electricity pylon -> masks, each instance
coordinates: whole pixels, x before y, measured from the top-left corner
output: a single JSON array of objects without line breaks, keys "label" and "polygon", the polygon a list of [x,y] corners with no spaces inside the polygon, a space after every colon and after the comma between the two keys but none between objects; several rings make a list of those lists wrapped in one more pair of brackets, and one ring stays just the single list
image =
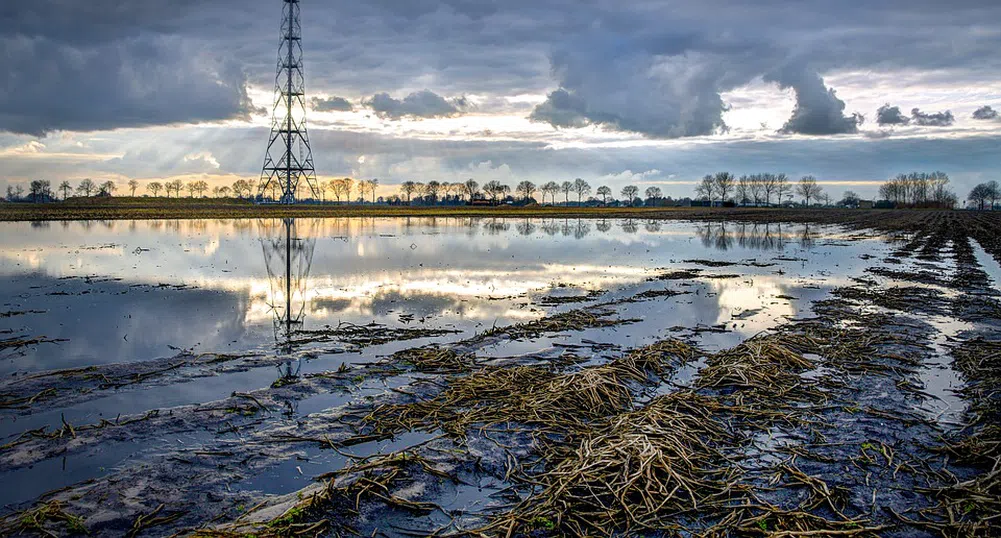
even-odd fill
[{"label": "electricity pylon", "polygon": [[299,0],[283,0],[284,4],[278,57],[271,131],[261,178],[259,193],[262,197],[270,190],[282,192],[278,202],[291,205],[297,201],[296,195],[301,181],[305,181],[313,198],[318,198],[313,160],[306,126],[305,85],[303,69]]}]

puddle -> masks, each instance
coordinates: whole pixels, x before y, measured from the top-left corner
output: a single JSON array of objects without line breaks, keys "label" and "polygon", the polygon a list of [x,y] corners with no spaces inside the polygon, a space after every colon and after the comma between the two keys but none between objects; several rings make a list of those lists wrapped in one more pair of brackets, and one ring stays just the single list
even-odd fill
[{"label": "puddle", "polygon": [[406,432],[390,440],[365,443],[350,447],[339,449],[339,451],[318,449],[308,451],[305,456],[297,456],[270,467],[258,473],[248,480],[231,485],[236,489],[259,491],[266,494],[281,495],[297,491],[309,485],[317,476],[342,469],[355,459],[350,457],[361,458],[404,450],[428,441],[438,436],[440,432],[427,433],[421,432]]},{"label": "puddle", "polygon": [[994,288],[1001,292],[1001,264],[984,250],[982,246],[974,239],[971,238],[970,241],[974,251],[974,254],[981,268],[989,277],[994,284]]}]

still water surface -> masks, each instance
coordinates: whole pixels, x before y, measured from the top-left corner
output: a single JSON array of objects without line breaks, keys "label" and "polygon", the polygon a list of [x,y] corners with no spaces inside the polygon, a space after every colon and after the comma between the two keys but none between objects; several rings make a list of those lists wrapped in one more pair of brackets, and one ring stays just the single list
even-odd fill
[{"label": "still water surface", "polygon": [[[759,264],[704,269],[706,274],[738,274],[741,278],[705,279],[705,298],[682,297],[659,321],[664,328],[696,322],[712,325],[740,318],[745,336],[767,327],[775,317],[796,314],[796,304],[820,289],[836,286],[868,264],[858,256],[886,246],[876,238],[844,243],[838,230],[799,225],[751,225],[629,221],[437,219],[345,219],[299,220],[288,227],[281,221],[141,221],[133,222],[7,223],[0,225],[0,310],[26,313],[0,318],[0,328],[12,334],[58,340],[8,354],[0,364],[0,374],[143,360],[172,354],[176,349],[221,352],[267,349],[275,343],[275,319],[285,319],[287,280],[291,284],[291,317],[308,330],[342,322],[446,328],[467,332],[538,318],[554,308],[537,303],[541,297],[599,291],[629,293],[641,288],[649,278],[673,268],[701,267],[683,260],[706,259]],[[781,295],[798,297],[799,301],[775,298]]]},{"label": "still water surface", "polygon": [[[883,237],[851,234],[837,228],[802,225],[754,225],[624,220],[402,218],[398,219],[346,218],[342,219],[0,223],[0,341],[29,340],[37,343],[0,349],[0,391],[25,376],[51,370],[161,360],[183,352],[287,355],[303,373],[336,370],[340,365],[370,362],[406,347],[460,340],[494,327],[536,319],[552,313],[630,297],[649,291],[673,290],[679,294],[616,304],[616,316],[635,323],[504,342],[478,351],[481,356],[547,355],[570,349],[599,358],[670,336],[689,339],[709,350],[728,347],[788,319],[810,315],[810,305],[890,253],[893,247]],[[35,427],[58,429],[64,420],[76,425],[225,398],[233,392],[267,388],[277,376],[273,366],[178,378],[177,382],[141,383],[83,399],[61,408],[0,410],[0,445]],[[26,467],[0,472],[3,482],[17,485],[0,494],[0,506],[12,507],[51,489],[109,473],[114,469],[180,446],[212,444],[213,434],[187,431],[181,435],[138,438],[128,443],[51,459]],[[296,334],[341,324],[449,330],[445,335],[360,348],[348,341],[294,342]],[[295,412],[303,417],[386,388],[361,386],[355,395],[319,394],[298,402]],[[250,487],[274,494],[302,485],[280,465],[249,480]],[[701,270],[694,278],[659,280],[658,275],[691,268]]]}]

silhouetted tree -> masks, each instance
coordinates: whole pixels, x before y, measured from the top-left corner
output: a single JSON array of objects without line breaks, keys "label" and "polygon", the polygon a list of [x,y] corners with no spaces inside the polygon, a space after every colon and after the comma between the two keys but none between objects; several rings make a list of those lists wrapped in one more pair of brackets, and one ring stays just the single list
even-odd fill
[{"label": "silhouetted tree", "polygon": [[735,179],[734,175],[728,172],[718,172],[713,177],[713,182],[717,193],[721,202],[727,202],[730,198],[730,194],[734,191]]},{"label": "silhouetted tree", "polygon": [[535,184],[530,181],[524,180],[519,183],[516,188],[516,192],[523,197],[526,202],[533,198],[534,193],[537,188]]},{"label": "silhouetted tree", "polygon": [[474,179],[470,178],[464,184],[465,192],[468,197],[470,201],[474,200],[479,192],[479,184]]},{"label": "silhouetted tree", "polygon": [[809,207],[811,199],[818,200],[822,194],[822,187],[817,182],[816,178],[810,174],[801,178],[796,189],[798,194],[805,199],[805,204]]},{"label": "silhouetted tree", "polygon": [[569,181],[564,181],[561,185],[561,190],[565,197],[565,203],[569,206],[569,194],[573,191],[574,187],[573,183]]},{"label": "silhouetted tree", "polygon": [[[979,210],[984,210],[987,201],[997,197],[997,192],[992,192],[992,188],[986,183],[980,183],[971,190],[968,196],[968,200],[977,204]],[[993,209],[993,200],[991,203],[991,209]]]},{"label": "silhouetted tree", "polygon": [[[608,197],[612,196],[612,190],[607,186],[599,186],[595,193],[599,196],[601,196],[603,205],[607,205],[607,201]],[[602,231],[607,231],[606,229]]]},{"label": "silhouetted tree", "polygon": [[708,201],[712,203],[714,195],[716,191],[716,185],[712,175],[705,175],[696,187],[696,196],[700,199]]},{"label": "silhouetted tree", "polygon": [[430,199],[431,203],[436,203],[438,199],[441,188],[441,183],[437,181],[433,180],[427,183],[425,187],[426,197]]},{"label": "silhouetted tree", "polygon": [[633,205],[634,201],[638,194],[639,190],[638,186],[632,185],[628,185],[623,187],[621,191],[621,195],[628,205]]},{"label": "silhouetted tree", "polygon": [[88,197],[97,190],[97,187],[93,181],[88,178],[84,178],[79,184],[77,188],[77,194],[83,196]]},{"label": "silhouetted tree", "polygon": [[545,202],[545,198],[546,194],[550,195],[553,204],[555,205],[555,199],[556,195],[560,192],[560,185],[553,181],[549,181],[541,186],[540,189],[543,194],[543,203]]},{"label": "silhouetted tree", "polygon": [[573,184],[573,188],[577,195],[578,199],[578,206],[581,206],[582,198],[590,193],[591,187],[588,182],[580,178],[576,178]]},{"label": "silhouetted tree", "polygon": [[147,189],[154,197],[158,196],[159,192],[163,189],[163,185],[160,182],[154,181],[147,184]]},{"label": "silhouetted tree", "polygon": [[662,192],[660,188],[655,186],[650,186],[645,190],[645,194],[648,204],[652,205],[662,198]]}]

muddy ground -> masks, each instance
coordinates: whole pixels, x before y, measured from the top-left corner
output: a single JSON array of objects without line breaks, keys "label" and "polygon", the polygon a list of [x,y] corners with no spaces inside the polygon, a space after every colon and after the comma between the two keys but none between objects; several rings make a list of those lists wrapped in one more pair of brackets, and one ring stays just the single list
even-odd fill
[{"label": "muddy ground", "polygon": [[[155,439],[175,439],[95,478],[69,484],[13,508],[0,524],[3,535],[186,536],[380,536],[474,535],[483,536],[997,536],[1001,525],[1001,299],[996,274],[1001,255],[1001,219],[992,215],[951,212],[884,212],[835,219],[859,235],[888,234],[894,252],[813,306],[811,316],[793,319],[728,349],[710,352],[693,345],[686,332],[634,350],[596,342],[504,356],[482,352],[501,343],[602,328],[626,330],[635,320],[623,312],[631,301],[656,301],[681,293],[714,260],[686,260],[689,269],[653,276],[664,289],[610,301],[596,294],[574,310],[436,345],[405,348],[376,362],[302,375],[277,355],[180,354],[155,362],[34,373],[0,385],[0,406],[17,413],[56,416],[65,405],[231,371],[279,365],[284,371],[271,386],[218,401],[106,418],[96,423],[29,429],[0,445],[0,466],[10,472],[38,472],[75,454],[108,452],[114,462],[133,445]],[[302,342],[345,340],[370,337],[377,331],[345,327],[301,336]],[[287,494],[262,492],[253,477],[274,472],[293,479]],[[305,416],[296,407],[319,396],[324,404]],[[952,376],[962,383],[957,391],[942,382]],[[382,334],[394,340],[422,335]]]}]

